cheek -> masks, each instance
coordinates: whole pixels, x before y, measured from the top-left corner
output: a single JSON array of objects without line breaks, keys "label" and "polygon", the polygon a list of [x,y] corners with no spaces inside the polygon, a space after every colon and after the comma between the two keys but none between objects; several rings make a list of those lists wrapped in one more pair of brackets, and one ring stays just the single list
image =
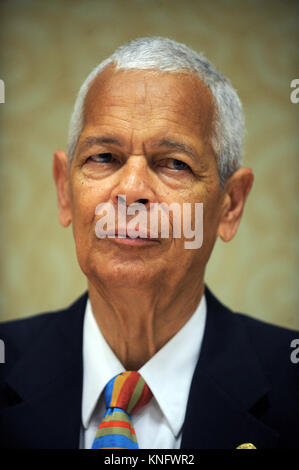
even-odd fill
[{"label": "cheek", "polygon": [[215,240],[217,237],[217,231],[219,223],[220,210],[218,198],[215,197],[211,200],[206,201],[204,205],[203,216],[203,222],[204,240],[208,241],[211,240]]},{"label": "cheek", "polygon": [[192,200],[192,203],[203,203],[203,234],[204,232],[203,244],[215,238],[219,221],[220,207],[220,200],[219,189],[215,182],[213,178],[211,182],[210,180],[207,184],[200,183],[194,190],[189,200]]},{"label": "cheek", "polygon": [[[97,182],[82,182],[78,181],[72,188],[72,204],[73,222],[74,224],[79,223],[80,225],[90,223],[94,220],[95,216],[95,211],[98,204],[105,201],[109,200],[109,193],[105,187],[105,186]],[[87,230],[90,227],[86,226]]]},{"label": "cheek", "polygon": [[82,225],[86,226],[86,224],[91,222],[94,216],[95,209],[94,204],[92,198],[85,194],[81,194],[77,193],[73,200],[72,206],[73,218],[73,224],[75,229],[77,225],[82,226]]}]

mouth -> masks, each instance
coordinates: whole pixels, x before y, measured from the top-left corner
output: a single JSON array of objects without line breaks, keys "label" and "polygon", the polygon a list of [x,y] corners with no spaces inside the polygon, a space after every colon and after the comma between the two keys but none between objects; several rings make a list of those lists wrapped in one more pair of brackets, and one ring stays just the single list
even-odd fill
[{"label": "mouth", "polygon": [[146,233],[142,234],[144,236],[130,237],[127,231],[125,233],[120,231],[120,236],[117,230],[115,233],[111,234],[108,233],[107,238],[108,238],[116,243],[123,245],[132,246],[141,246],[139,247],[145,246],[156,245],[160,242],[158,238],[151,238],[149,232],[147,235]]},{"label": "mouth", "polygon": [[124,245],[133,246],[143,246],[156,245],[160,241],[157,239],[143,238],[139,237],[133,238],[127,236],[125,237],[120,237],[116,236],[113,238],[108,237],[116,243]]}]

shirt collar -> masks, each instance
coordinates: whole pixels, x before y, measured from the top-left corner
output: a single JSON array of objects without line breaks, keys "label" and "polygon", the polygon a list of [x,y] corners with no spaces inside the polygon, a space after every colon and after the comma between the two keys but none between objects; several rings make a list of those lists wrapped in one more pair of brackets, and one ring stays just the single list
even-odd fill
[{"label": "shirt collar", "polygon": [[[178,436],[184,421],[191,382],[199,356],[206,322],[206,300],[204,295],[195,312],[185,324],[148,362],[141,367],[139,371],[150,388],[174,435]],[[99,398],[109,380],[116,375],[126,370],[108,344],[102,334],[93,315],[89,298],[86,305],[83,332],[83,386],[82,409],[82,420],[84,427],[88,427],[90,419]]]},{"label": "shirt collar", "polygon": [[99,398],[109,380],[116,375],[126,370],[112,350],[106,341],[94,318],[89,298],[88,298],[86,306],[83,329],[83,384],[82,407],[82,422],[85,428],[87,428],[92,414]]},{"label": "shirt collar", "polygon": [[172,430],[173,434],[177,437],[182,427],[186,411],[190,388],[192,379],[199,356],[204,330],[206,319],[206,300],[204,295],[195,312],[185,324],[147,363],[143,365],[139,371],[150,388],[158,403]]}]

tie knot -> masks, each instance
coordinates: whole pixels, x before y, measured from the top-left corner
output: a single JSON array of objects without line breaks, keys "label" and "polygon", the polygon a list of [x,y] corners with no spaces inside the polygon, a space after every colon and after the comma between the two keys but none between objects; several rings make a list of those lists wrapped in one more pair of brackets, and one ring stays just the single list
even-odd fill
[{"label": "tie knot", "polygon": [[152,397],[152,393],[142,377],[137,371],[126,371],[112,378],[108,383],[105,390],[105,399],[107,408],[119,408],[124,410],[129,414],[133,413],[149,402]]}]

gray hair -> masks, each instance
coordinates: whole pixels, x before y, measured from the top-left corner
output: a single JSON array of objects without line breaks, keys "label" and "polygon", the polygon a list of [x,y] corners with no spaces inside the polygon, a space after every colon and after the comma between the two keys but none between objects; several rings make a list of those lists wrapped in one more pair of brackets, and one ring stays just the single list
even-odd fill
[{"label": "gray hair", "polygon": [[136,39],[120,47],[108,58],[95,67],[85,80],[79,91],[70,121],[68,143],[68,153],[71,163],[84,123],[84,104],[87,93],[95,77],[107,66],[113,64],[116,70],[128,70],[132,69],[139,70],[155,69],[162,72],[172,72],[180,73],[184,72],[197,74],[200,78],[211,91],[215,106],[215,116],[213,130],[211,138],[211,144],[216,156],[221,188],[227,179],[241,166],[244,128],[244,119],[241,103],[229,80],[222,75],[205,57],[189,48],[185,45],[166,38],[154,37]]}]

